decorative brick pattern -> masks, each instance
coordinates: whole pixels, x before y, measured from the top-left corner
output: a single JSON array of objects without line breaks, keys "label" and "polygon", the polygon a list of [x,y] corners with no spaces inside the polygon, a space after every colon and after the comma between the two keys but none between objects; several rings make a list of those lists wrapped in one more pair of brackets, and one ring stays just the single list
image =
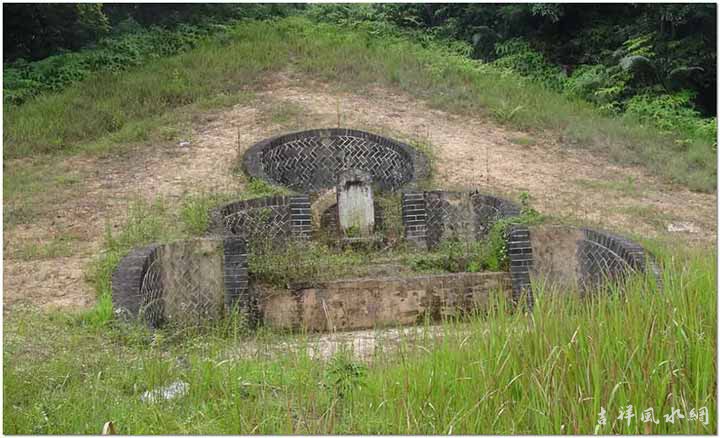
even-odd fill
[{"label": "decorative brick pattern", "polygon": [[[214,239],[201,239],[177,242],[164,245],[153,245],[135,250],[122,259],[112,277],[113,303],[116,315],[131,318],[137,318],[154,329],[169,321],[184,323],[200,324],[209,319],[218,318],[238,304],[237,309],[246,314],[251,322],[257,321],[257,302],[249,295],[246,245],[243,239],[230,237],[222,240]],[[218,302],[218,290],[222,294]],[[219,250],[220,254],[215,254],[215,249]]]},{"label": "decorative brick pattern", "polygon": [[246,172],[252,176],[260,178],[298,190],[315,191],[335,187],[337,175],[348,169],[359,169],[370,173],[374,182],[380,190],[395,190],[412,181],[426,178],[428,173],[427,161],[421,153],[406,144],[366,132],[347,129],[318,129],[284,135],[263,141],[255,145],[245,154],[243,162]]},{"label": "decorative brick pattern", "polygon": [[534,301],[532,291],[530,279],[530,272],[533,262],[532,247],[531,247],[529,231],[527,227],[523,225],[510,225],[506,231],[507,252],[510,263],[510,270],[513,293],[513,300],[515,304],[519,303],[523,296],[525,297],[528,309],[532,309]]},{"label": "decorative brick pattern", "polygon": [[616,282],[623,280],[629,274],[635,272],[644,272],[648,269],[655,276],[658,286],[662,286],[659,268],[651,257],[647,256],[643,247],[620,236],[605,232],[585,228],[581,230],[585,238],[578,243],[577,255],[581,285],[584,289],[590,289],[609,281]]},{"label": "decorative brick pattern", "polygon": [[244,238],[248,241],[267,241],[280,243],[292,237],[299,238],[306,238],[310,236],[312,229],[310,207],[310,201],[308,195],[298,195],[296,196],[279,196],[259,198],[231,203],[214,210],[211,214],[211,233],[216,234],[231,235]]},{"label": "decorative brick pattern", "polygon": [[159,251],[161,251],[161,247],[157,247],[149,256],[147,262],[148,268],[142,278],[139,299],[140,304],[138,313],[138,317],[146,322],[150,327],[155,328],[161,326],[164,321],[164,308],[161,263],[159,259]]},{"label": "decorative brick pattern", "polygon": [[521,208],[508,200],[475,192],[472,197],[476,222],[476,239],[481,239],[485,237],[494,223],[501,219],[521,215]]},{"label": "decorative brick pattern", "polygon": [[112,289],[112,298],[114,311],[117,316],[126,317],[136,315],[140,312],[141,304],[141,291],[145,275],[154,259],[155,252],[158,245],[151,245],[142,248],[134,249],[119,262],[118,266],[112,275],[111,281]]},{"label": "decorative brick pattern", "polygon": [[489,230],[496,221],[503,218],[520,215],[520,208],[511,202],[504,199],[473,192],[428,191],[403,193],[402,202],[406,239],[421,248],[434,248],[444,240],[453,237],[465,240],[480,240],[484,238]]},{"label": "decorative brick pattern", "polygon": [[475,239],[475,220],[474,209],[472,205],[472,194],[464,192],[428,191],[425,196],[427,215],[427,242],[429,248],[433,248],[439,245],[443,240],[456,239],[467,241]]}]

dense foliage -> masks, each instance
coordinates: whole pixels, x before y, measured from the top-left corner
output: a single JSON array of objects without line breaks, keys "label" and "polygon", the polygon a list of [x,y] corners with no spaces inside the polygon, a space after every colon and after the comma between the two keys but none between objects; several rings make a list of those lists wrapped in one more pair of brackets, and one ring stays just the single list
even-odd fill
[{"label": "dense foliage", "polygon": [[319,20],[356,25],[371,22],[383,30],[390,23],[413,32],[419,40],[430,38],[444,40],[451,44],[465,43],[468,56],[517,73],[550,89],[592,102],[609,115],[627,114],[667,132],[682,132],[681,144],[688,144],[697,138],[714,143],[717,134],[716,119],[705,118],[716,116],[716,21],[714,4],[576,4],[382,4],[368,5],[327,4],[312,6],[307,14]]},{"label": "dense foliage", "polygon": [[154,26],[171,29],[181,25],[203,26],[209,23],[218,23],[236,19],[249,18],[260,19],[286,15],[296,7],[279,4],[260,4],[144,3],[135,4],[121,3],[100,4],[78,3],[55,4],[51,3],[11,3],[3,5],[4,19],[4,62],[13,62],[18,60],[33,61],[91,46],[106,36],[115,36]]},{"label": "dense foliage", "polygon": [[[429,30],[438,35],[463,40],[473,45],[473,56],[488,61],[511,57],[514,61],[504,63],[555,85],[557,76],[564,78],[567,85],[578,91],[577,81],[583,82],[583,96],[621,104],[634,95],[643,93],[668,94],[683,89],[692,91],[693,101],[704,115],[716,115],[716,5],[698,4],[475,4],[422,5],[412,4],[379,6],[383,17],[400,25]],[[595,80],[591,84],[587,75],[590,70]]]},{"label": "dense foliage", "polygon": [[151,59],[169,56],[196,46],[206,36],[227,29],[227,23],[243,18],[262,19],[287,15],[293,8],[277,4],[238,5],[224,4],[112,4],[101,7],[96,4],[5,4],[4,9],[5,30],[4,37],[4,103],[19,104],[42,93],[61,90],[70,83],[78,81],[97,71],[121,71],[141,64]]},{"label": "dense foliage", "polygon": [[[351,44],[362,34],[368,45],[357,50],[388,57],[392,44],[415,44],[409,52],[385,59],[386,69],[374,70],[375,76],[354,77],[362,82],[377,81],[380,74],[388,77],[391,85],[415,93],[418,89],[398,75],[409,69],[434,79],[422,97],[447,102],[449,94],[463,93],[452,99],[466,111],[482,111],[518,128],[557,128],[566,143],[600,148],[595,132],[604,128],[589,129],[586,109],[570,123],[579,101],[589,102],[599,114],[627,122],[627,126],[666,135],[667,140],[650,139],[616,142],[603,146],[612,156],[626,161],[640,149],[644,158],[631,162],[660,168],[674,180],[700,190],[714,190],[716,142],[715,93],[715,5],[563,5],[515,4],[511,5],[321,4],[306,6],[266,5],[156,5],[14,5],[5,5],[5,34],[4,95],[6,138],[16,150],[56,149],[89,139],[86,130],[116,132],[125,126],[124,120],[196,101],[198,97],[216,93],[220,82],[238,81],[236,72],[212,71],[218,81],[188,81],[186,75],[208,76],[209,61],[194,58],[169,60],[175,55],[206,43],[220,47],[236,41],[244,52],[248,47],[235,39],[239,19],[268,19],[300,13],[322,25],[298,40],[297,30],[276,37],[281,39],[266,49],[298,51],[298,57],[284,59],[285,52],[272,54],[272,64],[299,63],[310,73],[343,67],[343,61],[326,56],[310,61],[308,49]],[[69,85],[94,75],[103,87],[133,66],[149,65],[155,60],[173,65],[171,72],[163,71],[142,79],[160,82],[165,75],[161,89],[172,85],[182,90],[144,91],[143,95],[161,94],[158,108],[138,103],[138,114],[127,114],[129,106],[100,109],[111,114],[96,129],[86,126],[80,129],[65,122],[43,128],[28,119],[29,113],[47,119],[53,95],[62,90],[85,93]],[[543,114],[549,94],[537,92],[539,87],[568,99],[565,117],[559,115],[555,104],[551,114]],[[503,90],[476,90],[485,75],[497,85],[498,71],[503,75]],[[30,25],[23,31],[10,23],[17,17],[47,24],[41,30]],[[27,131],[53,130],[53,135],[31,135]],[[669,164],[658,163],[670,156],[683,156]],[[354,32],[352,37],[342,39],[340,28]],[[192,60],[206,65],[179,65]],[[449,67],[447,56],[457,57]],[[30,100],[36,100],[37,106],[27,107]],[[348,82],[353,75],[340,74]]]}]

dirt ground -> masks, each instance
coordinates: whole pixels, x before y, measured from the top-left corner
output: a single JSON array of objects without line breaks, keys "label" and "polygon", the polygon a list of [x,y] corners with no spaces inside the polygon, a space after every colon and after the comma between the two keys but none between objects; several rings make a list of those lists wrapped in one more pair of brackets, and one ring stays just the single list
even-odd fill
[{"label": "dirt ground", "polygon": [[[406,140],[429,142],[433,148],[436,186],[451,189],[472,188],[515,196],[524,190],[530,194],[534,207],[541,212],[647,236],[674,238],[707,246],[716,240],[716,195],[691,192],[685,188],[664,184],[640,167],[620,167],[583,150],[563,148],[551,135],[517,132],[480,118],[460,116],[437,110],[407,95],[380,88],[357,94],[286,74],[274,76],[252,101],[225,110],[196,114],[189,135],[181,141],[158,145],[139,145],[126,155],[104,157],[81,155],[63,158],[60,167],[83,170],[70,194],[53,209],[29,223],[4,228],[4,305],[6,310],[16,303],[24,302],[43,307],[83,308],[93,305],[95,294],[86,277],[89,266],[101,248],[106,226],[117,228],[125,220],[128,201],[139,197],[152,200],[159,196],[173,200],[193,193],[224,192],[242,189],[243,179],[232,172],[238,152],[267,137],[296,129],[338,126],[338,111],[341,126],[358,128]],[[20,246],[60,234],[75,236],[72,255],[53,258],[27,259],[12,256]],[[668,233],[668,226],[679,227],[685,231]]]}]

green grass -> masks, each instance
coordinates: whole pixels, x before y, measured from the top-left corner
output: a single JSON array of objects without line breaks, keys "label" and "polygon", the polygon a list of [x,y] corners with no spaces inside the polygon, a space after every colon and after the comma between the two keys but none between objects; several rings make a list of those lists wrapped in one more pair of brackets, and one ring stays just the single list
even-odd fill
[{"label": "green grass", "polygon": [[[305,343],[311,338],[261,331],[250,335],[232,320],[198,333],[147,330],[113,321],[109,275],[130,248],[204,234],[209,208],[237,198],[275,194],[282,190],[252,179],[243,193],[194,195],[175,208],[165,200],[132,203],[127,226],[115,233],[108,230],[103,250],[88,274],[98,293],[98,304],[90,312],[44,312],[17,306],[4,318],[4,433],[99,433],[104,422],[113,420],[122,434],[358,433],[455,434],[644,433],[643,423],[626,424],[616,420],[618,408],[633,404],[637,412],[653,406],[661,422],[650,433],[716,433],[717,250],[693,249],[647,241],[664,267],[664,291],[637,277],[624,291],[582,302],[570,294],[557,300],[539,290],[536,309],[529,315],[507,312],[501,300],[488,316],[479,315],[466,322],[444,321],[442,338],[423,338],[418,349],[406,338],[397,353],[379,352],[370,365],[360,363],[344,352],[327,361],[311,358],[304,349],[283,349],[283,342]],[[630,121],[606,118],[587,104],[570,100],[504,73],[468,60],[432,44],[424,47],[401,38],[372,36],[360,30],[347,30],[295,18],[271,22],[246,22],[216,39],[180,55],[153,61],[119,75],[103,74],[5,112],[5,158],[33,157],[32,163],[5,167],[5,225],[32,221],[83,178],[82,170],[55,169],[55,153],[122,151],[127,143],[178,139],[190,112],[245,102],[270,73],[290,68],[309,76],[359,90],[374,84],[404,90],[443,109],[494,119],[527,131],[547,129],[561,136],[565,145],[602,150],[614,158],[642,164],[663,176],[696,189],[712,191],[715,187],[714,151],[693,143],[687,151],[669,139]],[[179,380],[189,383],[191,392],[181,399],[152,405],[139,401],[142,393]],[[710,426],[682,420],[672,426],[661,419],[672,408],[709,408]],[[365,260],[361,254],[319,254],[317,258],[348,269]],[[241,345],[281,345],[271,358],[262,352],[237,358]],[[29,258],[63,254],[63,245],[25,250]],[[270,114],[274,123],[290,123],[297,113],[291,109]],[[601,406],[608,411],[608,426],[595,429]],[[630,193],[635,185],[620,183],[607,189]],[[628,213],[644,216],[655,213],[642,209]],[[326,273],[320,262],[315,271]]]},{"label": "green grass", "polygon": [[86,323],[99,327],[106,326],[112,318],[111,285],[111,276],[121,259],[133,249],[153,243],[163,243],[205,235],[208,231],[209,219],[209,210],[225,203],[249,198],[288,193],[286,189],[271,185],[261,180],[252,179],[247,182],[244,192],[236,193],[204,193],[187,196],[178,207],[163,198],[157,198],[152,202],[138,199],[128,205],[127,221],[121,229],[115,232],[107,227],[102,250],[88,271],[88,278],[94,286],[98,297],[95,307],[81,315],[81,319]]},{"label": "green grass", "polygon": [[[118,135],[123,139],[138,138],[165,113],[192,104],[223,104],[229,95],[256,87],[272,72],[291,68],[312,78],[340,84],[345,88],[360,90],[367,86],[383,86],[403,90],[438,107],[458,113],[491,118],[521,130],[548,130],[558,136],[564,145],[601,151],[617,161],[642,165],[671,181],[684,184],[694,190],[715,191],[716,153],[713,144],[680,145],[671,135],[661,134],[629,117],[621,119],[604,116],[589,103],[568,98],[493,66],[482,64],[452,52],[438,43],[419,44],[387,33],[378,36],[359,28],[351,29],[325,24],[315,24],[303,18],[292,17],[275,21],[243,22],[186,53],[153,61],[119,75],[98,74],[57,94],[44,95],[24,105],[6,109],[4,119],[5,158],[11,158],[46,152],[92,150],[92,146]],[[281,112],[273,116],[279,123],[293,116]]]},{"label": "green grass", "polygon": [[528,137],[518,136],[520,137],[513,137],[509,139],[512,143],[522,146],[529,147],[534,145],[537,143],[535,139]]},{"label": "green grass", "polygon": [[[716,257],[710,252],[658,246],[664,270],[664,291],[660,292],[642,278],[635,278],[622,294],[603,295],[591,301],[540,295],[532,315],[504,312],[502,300],[489,316],[476,316],[466,323],[444,322],[442,338],[422,337],[415,348],[410,339],[401,340],[399,351],[378,353],[370,364],[359,363],[344,351],[326,361],[310,357],[305,348],[289,349],[281,342],[292,341],[302,347],[311,337],[299,334],[291,338],[264,331],[250,335],[220,327],[198,334],[150,333],[140,328],[116,324],[99,328],[74,315],[17,309],[5,318],[4,379],[4,425],[6,433],[98,433],[105,421],[113,420],[122,434],[237,434],[334,433],[479,434],[644,433],[643,423],[634,420],[630,425],[616,419],[619,408],[632,404],[638,412],[652,406],[660,422],[651,433],[716,434]],[[151,405],[140,401],[142,393],[180,380],[191,385],[187,396]],[[685,419],[670,425],[661,419],[673,406],[686,413],[692,408],[708,407],[710,418],[708,427]],[[254,342],[277,347],[272,357],[262,351],[239,358],[238,347]],[[600,408],[607,410],[608,424],[596,430]]]}]

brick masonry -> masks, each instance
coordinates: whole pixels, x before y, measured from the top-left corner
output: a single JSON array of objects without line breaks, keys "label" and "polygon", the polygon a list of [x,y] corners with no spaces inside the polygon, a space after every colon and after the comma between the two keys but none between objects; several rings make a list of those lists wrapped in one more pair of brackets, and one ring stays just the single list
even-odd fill
[{"label": "brick masonry", "polygon": [[623,237],[608,232],[585,228],[555,225],[537,225],[529,228],[529,238],[532,249],[533,264],[529,272],[530,280],[542,284],[547,292],[562,293],[569,291],[578,291],[583,295],[592,292],[608,282],[620,283],[631,273],[648,272],[655,277],[658,287],[662,287],[661,274],[659,268],[650,254],[646,252],[642,246]]},{"label": "brick masonry", "polygon": [[647,253],[642,246],[621,236],[606,232],[587,228],[582,228],[584,239],[578,243],[577,254],[582,288],[589,289],[608,281],[618,282],[632,272],[648,272],[655,277],[656,282],[661,289],[662,280],[658,266],[652,257]]},{"label": "brick masonry", "polygon": [[420,192],[411,192],[409,193],[402,193],[402,219],[405,230],[405,239],[420,249],[428,249],[427,234],[427,208],[424,193]]},{"label": "brick masonry", "polygon": [[[434,319],[465,313],[484,306],[492,290],[508,291],[514,302],[532,308],[535,299],[531,285],[540,282],[586,293],[609,281],[620,282],[631,272],[651,272],[661,288],[661,271],[651,256],[638,244],[615,234],[586,228],[511,225],[505,230],[510,273],[470,273],[400,278],[345,280],[257,295],[249,283],[247,255],[249,244],[264,238],[281,245],[289,239],[309,239],[313,231],[311,195],[318,190],[335,186],[337,173],[353,168],[369,172],[380,189],[395,190],[428,176],[426,157],[407,145],[362,131],[338,129],[303,131],[258,142],[244,157],[245,169],[250,175],[312,193],[289,196],[274,196],[234,202],[210,211],[210,234],[219,237],[143,247],[132,251],[122,259],[112,277],[112,299],[116,315],[140,318],[153,328],[180,317],[193,323],[219,317],[230,309],[242,311],[253,326],[262,322],[278,327],[322,330],[370,328],[379,325],[412,323],[429,316]],[[402,218],[406,240],[421,249],[433,249],[446,239],[482,240],[497,220],[520,215],[520,207],[508,200],[476,192],[410,191],[401,193]],[[320,216],[320,228],[338,228],[337,204],[328,206]],[[375,203],[375,225],[383,225],[383,210]]]},{"label": "brick masonry", "polygon": [[161,245],[153,245],[135,250],[122,259],[112,276],[113,305],[116,315],[127,318],[139,318],[151,327],[156,328],[169,321],[175,321],[183,323],[200,324],[207,320],[220,318],[238,304],[240,310],[246,313],[250,321],[256,320],[257,311],[255,303],[248,294],[247,254],[245,240],[228,236],[224,239],[199,239],[182,241]]},{"label": "brick masonry", "polygon": [[312,225],[309,196],[305,194],[293,196],[278,196],[266,197],[234,202],[212,210],[210,214],[210,233],[217,235],[231,235],[244,238],[248,241],[266,239],[276,242],[281,242],[291,238],[308,238],[312,232]]},{"label": "brick masonry", "polygon": [[507,252],[510,263],[510,274],[511,278],[513,302],[516,304],[521,303],[524,297],[528,309],[532,309],[534,301],[531,285],[530,272],[533,266],[533,256],[528,227],[521,225],[510,225],[506,231]]},{"label": "brick masonry", "polygon": [[138,315],[142,303],[141,296],[141,291],[143,280],[156,251],[158,245],[150,245],[145,247],[134,249],[120,261],[111,278],[113,308],[116,315],[122,317],[130,317]]},{"label": "brick masonry", "polygon": [[283,135],[264,140],[251,147],[245,154],[243,160],[244,170],[251,176],[259,178],[297,190],[313,192],[334,187],[337,181],[337,175],[348,169],[359,169],[370,173],[379,190],[396,190],[402,186],[427,178],[429,171],[427,160],[422,153],[408,145],[401,142],[358,130],[333,128],[310,130]]},{"label": "brick masonry", "polygon": [[503,218],[520,215],[520,208],[508,200],[473,192],[426,191],[424,192],[406,192],[402,194],[402,211],[406,239],[419,248],[428,248],[432,249],[448,238],[458,238],[464,240],[480,240],[484,238],[489,230],[496,221]]},{"label": "brick masonry", "polygon": [[243,239],[235,238],[223,240],[223,262],[224,268],[223,272],[224,276],[223,278],[225,290],[225,302],[226,308],[231,309],[234,307],[243,312],[248,316],[252,325],[256,324],[256,306],[257,304],[249,292],[249,280],[246,242]]},{"label": "brick masonry", "polygon": [[308,195],[299,195],[295,196],[290,196],[289,201],[291,225],[291,233],[295,238],[305,239],[309,238],[312,232],[312,224],[310,200]]}]

